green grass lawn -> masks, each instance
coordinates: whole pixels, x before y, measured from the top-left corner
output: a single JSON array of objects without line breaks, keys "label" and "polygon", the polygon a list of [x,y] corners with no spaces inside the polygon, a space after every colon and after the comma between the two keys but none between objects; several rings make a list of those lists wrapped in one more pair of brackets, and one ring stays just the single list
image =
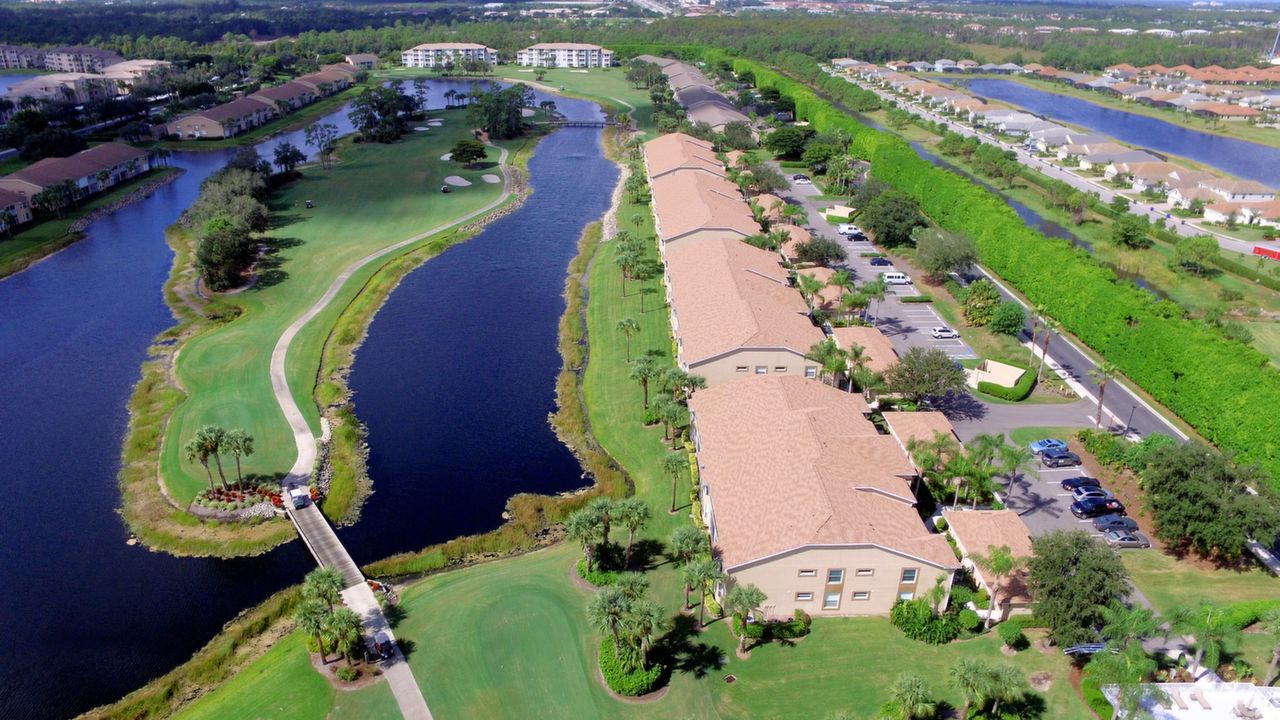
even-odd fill
[{"label": "green grass lawn", "polygon": [[[484,183],[479,175],[496,169],[466,170],[439,159],[460,138],[470,135],[467,125],[450,116],[443,127],[428,133],[411,133],[396,144],[346,147],[343,161],[329,171],[313,166],[272,201],[277,227],[269,233],[281,243],[278,282],[264,282],[233,297],[245,309],[242,317],[191,339],[181,350],[176,371],[189,396],[172,415],[166,431],[161,470],[171,492],[182,502],[190,501],[207,483],[202,467],[185,462],[181,456],[182,443],[204,424],[246,428],[256,439],[256,453],[243,461],[246,474],[272,474],[287,471],[297,456],[292,436],[271,391],[268,368],[271,351],[282,332],[323,294],[342,268],[379,249],[479,209],[499,196],[502,185]],[[293,343],[287,362],[290,386],[314,432],[319,433],[319,415],[311,397],[322,347],[330,326],[361,285],[378,267],[376,261],[355,274],[332,304],[303,329]],[[446,195],[437,192],[447,175],[460,175],[473,183]],[[314,210],[303,210],[303,200],[314,200]],[[224,468],[233,477],[234,467]]]},{"label": "green grass lawn", "polygon": [[174,140],[162,140],[159,144],[166,148],[178,150],[210,151],[254,144],[275,134],[304,127],[319,117],[333,112],[368,88],[369,83],[355,85],[334,95],[319,100],[292,113],[285,115],[231,138]]},{"label": "green grass lawn", "polygon": [[1257,348],[1271,357],[1274,364],[1280,367],[1280,325],[1275,322],[1261,321],[1246,323],[1254,338],[1253,345]]},{"label": "green grass lawn", "polygon": [[1258,567],[1245,572],[1206,569],[1181,562],[1171,556],[1155,551],[1121,553],[1133,581],[1160,613],[1167,613],[1179,605],[1191,605],[1207,599],[1219,605],[1251,600],[1274,599],[1280,598],[1280,579]]},{"label": "green grass lawn", "polygon": [[[609,68],[578,72],[568,69],[548,69],[542,83],[555,88],[568,95],[581,97],[618,106],[618,101],[636,108],[632,114],[636,121],[638,129],[653,135],[655,131],[652,116],[652,102],[646,89],[637,89],[627,82],[624,68]],[[501,76],[505,79],[517,82],[535,82],[534,71],[525,72],[518,68],[509,66],[502,68]]]},{"label": "green grass lawn", "polygon": [[172,168],[162,168],[126,182],[89,200],[60,218],[54,218],[26,226],[12,236],[0,235],[0,277],[16,272],[33,260],[67,245],[77,237],[68,234],[68,230],[73,222],[96,209],[111,203],[135,190],[141,185],[179,171]]},{"label": "green grass lawn", "polygon": [[1012,430],[1008,435],[1008,439],[1012,444],[1024,447],[1035,441],[1048,438],[1053,438],[1068,441],[1078,431],[1083,428],[1083,420],[1081,427],[1057,427],[1029,426]]},{"label": "green grass lawn", "polygon": [[338,691],[314,670],[305,647],[304,636],[296,632],[285,637],[263,656],[216,690],[177,714],[178,720],[195,720],[233,718],[240,720],[317,720],[323,718],[398,718],[398,708],[387,684],[383,682],[355,691]]}]

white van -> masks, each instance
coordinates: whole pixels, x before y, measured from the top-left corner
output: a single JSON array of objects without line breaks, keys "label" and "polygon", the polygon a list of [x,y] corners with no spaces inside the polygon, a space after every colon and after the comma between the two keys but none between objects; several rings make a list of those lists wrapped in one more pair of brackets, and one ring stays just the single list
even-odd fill
[{"label": "white van", "polygon": [[910,277],[900,272],[885,272],[880,274],[884,282],[890,285],[907,285],[911,283]]}]

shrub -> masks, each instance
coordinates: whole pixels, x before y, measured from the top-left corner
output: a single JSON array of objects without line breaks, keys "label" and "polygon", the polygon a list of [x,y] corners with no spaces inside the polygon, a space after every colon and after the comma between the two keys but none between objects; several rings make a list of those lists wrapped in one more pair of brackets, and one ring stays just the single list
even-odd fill
[{"label": "shrub", "polygon": [[902,296],[898,298],[899,301],[905,303],[933,303],[933,297],[926,294],[919,294],[921,295],[907,296]]},{"label": "shrub", "polygon": [[354,667],[343,665],[337,669],[335,674],[339,680],[346,682],[354,682],[359,676],[359,672]]},{"label": "shrub", "polygon": [[653,690],[663,675],[664,666],[656,663],[648,669],[629,670],[615,655],[612,638],[606,636],[601,643],[599,661],[601,671],[610,689],[623,696],[636,696],[643,695]]},{"label": "shrub", "polygon": [[916,599],[908,601],[898,601],[892,608],[890,618],[893,625],[903,631],[908,638],[934,645],[945,644],[955,639],[961,630],[954,614],[935,615],[925,599]]},{"label": "shrub", "polygon": [[708,593],[703,596],[703,601],[708,617],[723,617],[723,610],[718,600],[712,594]]},{"label": "shrub", "polygon": [[990,599],[988,591],[985,589],[978,589],[973,596],[973,603],[980,609],[988,609],[990,604]]},{"label": "shrub", "polygon": [[1009,647],[1016,650],[1024,649],[1029,644],[1024,634],[1020,625],[1010,622],[1005,622],[998,625],[997,630],[999,636],[1004,644]]},{"label": "shrub", "polygon": [[1025,369],[1018,382],[1012,388],[985,381],[979,381],[977,389],[981,392],[1003,400],[1016,402],[1021,401],[1030,395],[1036,384],[1036,373]]},{"label": "shrub", "polygon": [[1024,310],[1018,303],[1011,301],[1005,301],[998,306],[992,316],[989,327],[993,332],[1011,336],[1016,336],[1022,330],[1026,320]]},{"label": "shrub", "polygon": [[939,532],[943,532],[947,529],[948,525],[945,517],[937,517],[934,521],[934,525],[935,529]]},{"label": "shrub", "polygon": [[1245,628],[1259,621],[1263,615],[1273,610],[1280,609],[1280,600],[1272,599],[1245,601],[1229,605],[1226,609],[1226,616],[1225,621],[1232,626],[1241,629]]},{"label": "shrub", "polygon": [[967,632],[974,632],[981,628],[983,621],[981,617],[973,610],[966,608],[960,611],[957,616],[957,621],[961,629]]},{"label": "shrub", "polygon": [[[793,639],[807,636],[810,632],[812,620],[810,616],[801,609],[797,609],[792,620],[784,621],[773,620],[769,621],[758,621],[748,624],[746,630],[746,637],[761,640],[765,642],[782,639]],[[735,635],[742,635],[742,630],[741,624],[736,616],[732,621]]]},{"label": "shrub", "polygon": [[1087,676],[1081,680],[1081,692],[1085,701],[1097,716],[1103,720],[1111,720],[1114,716],[1114,708],[1103,694],[1096,679],[1092,677]]},{"label": "shrub", "polygon": [[1127,441],[1113,434],[1089,429],[1085,429],[1077,432],[1077,438],[1081,440],[1087,452],[1095,456],[1098,461],[1104,465],[1115,468],[1124,466],[1128,450]]},{"label": "shrub", "polygon": [[958,608],[962,608],[974,600],[975,592],[972,588],[965,586],[953,584],[950,602],[952,607]]},{"label": "shrub", "polygon": [[620,572],[610,570],[602,570],[598,564],[594,565],[590,573],[586,573],[586,562],[585,558],[579,558],[577,565],[577,572],[579,577],[589,583],[598,587],[616,584]]}]

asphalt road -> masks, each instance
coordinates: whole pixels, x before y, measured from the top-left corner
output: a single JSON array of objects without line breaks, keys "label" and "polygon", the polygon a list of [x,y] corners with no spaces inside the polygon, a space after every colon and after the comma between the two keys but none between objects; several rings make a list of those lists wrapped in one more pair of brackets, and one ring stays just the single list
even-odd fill
[{"label": "asphalt road", "polygon": [[[966,137],[976,137],[985,142],[1014,152],[1019,162],[1047,176],[1064,182],[1079,190],[1097,194],[1103,202],[1110,203],[1119,192],[1094,178],[1078,174],[1031,153],[1021,145],[1005,142],[990,134],[960,123],[954,119],[939,114],[918,103],[906,100],[885,90],[841,76],[849,82],[876,93],[887,101],[891,100],[932,122],[942,122],[952,131]],[[1243,241],[1223,235],[1191,219],[1167,218],[1171,203],[1151,203],[1130,201],[1130,212],[1146,216],[1153,222],[1162,219],[1168,219],[1172,230],[1183,236],[1206,234],[1213,236],[1222,249],[1251,256],[1255,243]]]}]

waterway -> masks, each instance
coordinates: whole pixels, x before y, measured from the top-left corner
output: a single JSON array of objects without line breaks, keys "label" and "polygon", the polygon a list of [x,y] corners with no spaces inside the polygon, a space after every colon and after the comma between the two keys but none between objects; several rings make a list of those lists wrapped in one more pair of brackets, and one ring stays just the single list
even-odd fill
[{"label": "waterway", "polygon": [[1011,80],[987,78],[973,78],[966,81],[967,90],[977,96],[1009,103],[1050,119],[1074,124],[1112,137],[1123,142],[1158,152],[1184,157],[1217,169],[1225,173],[1275,186],[1280,185],[1280,149],[1237,139],[1201,132],[1160,119],[1118,110],[1073,97],[1044,91]]},{"label": "waterway", "polygon": [[43,73],[26,73],[4,72],[0,71],[0,96],[5,95],[11,87],[25,80]]},{"label": "waterway", "polygon": [[[8,511],[0,527],[0,585],[10,629],[0,650],[0,720],[64,718],[113,700],[188,658],[238,612],[302,577],[314,564],[296,541],[255,559],[179,559],[126,544],[128,533],[117,514],[120,443],[127,424],[126,404],[151,339],[173,322],[160,292],[173,260],[163,232],[195,198],[201,181],[225,162],[227,152],[175,152],[170,162],[187,172],[149,198],[90,225],[85,239],[0,283],[0,457],[0,485]],[[529,164],[535,197],[513,214],[409,276],[377,321],[357,368],[360,413],[372,430],[375,488],[360,524],[340,532],[358,563],[499,524],[501,502],[517,490],[564,490],[581,484],[580,471],[546,426],[559,360],[552,358],[565,268],[582,226],[602,212],[612,188],[612,167],[601,156],[598,130],[563,129],[545,139]],[[572,117],[595,117],[595,106],[557,97],[558,108]],[[431,80],[431,104],[442,105],[444,89],[470,91],[467,82]],[[300,130],[259,144],[263,158],[281,141],[305,147]],[[429,455],[430,471],[401,471],[417,455]],[[388,432],[404,423],[431,424],[421,435]],[[349,133],[345,108],[322,119]],[[465,495],[470,502],[446,505]]]}]

